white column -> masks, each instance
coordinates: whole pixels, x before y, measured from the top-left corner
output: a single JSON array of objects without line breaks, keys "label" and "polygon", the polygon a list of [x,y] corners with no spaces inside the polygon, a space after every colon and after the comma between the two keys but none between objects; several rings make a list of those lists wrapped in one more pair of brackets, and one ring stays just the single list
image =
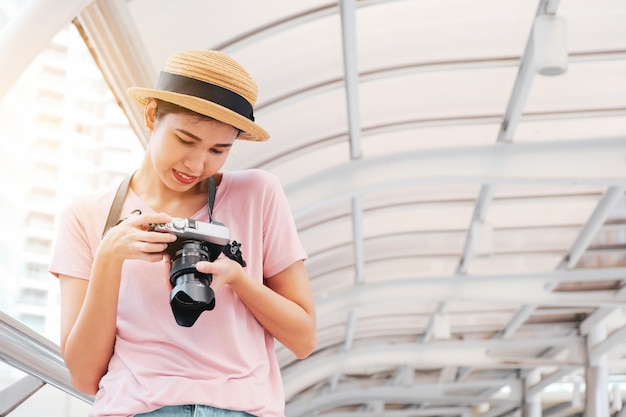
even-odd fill
[{"label": "white column", "polygon": [[525,391],[522,417],[542,417],[541,392],[532,395],[528,395],[529,388],[541,381],[541,375],[539,371],[535,369],[528,373],[524,380],[524,385]]},{"label": "white column", "polygon": [[607,376],[607,358],[606,354],[593,354],[593,347],[604,340],[606,337],[606,330],[603,322],[601,322],[592,328],[587,336],[587,356],[586,379],[586,392],[585,417],[609,417],[608,379]]},{"label": "white column", "polygon": [[36,56],[64,26],[71,22],[82,9],[94,1],[92,0],[31,0],[20,11],[17,16],[10,20],[0,33],[0,68],[2,68],[2,75],[0,79],[0,101]]}]

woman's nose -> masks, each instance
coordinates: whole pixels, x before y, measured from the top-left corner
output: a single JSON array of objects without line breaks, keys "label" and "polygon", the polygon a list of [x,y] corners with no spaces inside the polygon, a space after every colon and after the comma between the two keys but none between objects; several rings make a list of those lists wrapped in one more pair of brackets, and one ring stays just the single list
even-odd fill
[{"label": "woman's nose", "polygon": [[205,156],[200,152],[192,152],[187,155],[184,161],[184,165],[190,169],[194,174],[198,174],[202,172],[204,168],[205,162]]}]

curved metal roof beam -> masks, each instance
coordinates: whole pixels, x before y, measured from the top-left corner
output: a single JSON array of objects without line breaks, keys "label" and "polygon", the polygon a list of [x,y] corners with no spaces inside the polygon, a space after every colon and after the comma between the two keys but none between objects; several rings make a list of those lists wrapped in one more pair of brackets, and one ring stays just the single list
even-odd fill
[{"label": "curved metal roof beam", "polygon": [[[296,14],[277,20],[272,21],[212,47],[215,49],[219,49],[225,52],[233,51],[270,36],[274,34],[284,32],[292,28],[333,15],[339,14],[340,10],[338,2],[332,1],[324,5],[306,10]],[[356,7],[361,8],[381,3],[393,2],[398,0],[359,0]]]},{"label": "curved metal roof beam", "polygon": [[[545,288],[552,283],[558,283],[588,281],[621,280],[626,273],[626,268],[608,268],[600,270],[587,270],[555,271],[531,274],[481,275],[468,276],[458,275],[443,277],[405,279],[374,283],[366,285],[352,287],[325,297],[316,301],[318,316],[322,322],[325,316],[353,308],[366,307],[371,304],[411,302],[418,300],[439,300],[446,299],[466,302],[471,301],[489,301],[499,303],[533,303],[557,306],[605,307],[614,306],[623,306],[625,301],[616,296],[618,291],[611,290],[597,291],[555,292]],[[490,289],[486,294],[483,285],[488,285]]]},{"label": "curved metal roof beam", "polygon": [[[289,401],[295,395],[320,381],[326,380],[338,370],[347,373],[354,371],[361,374],[374,364],[378,367],[383,365],[390,366],[407,365],[413,367],[425,367],[429,368],[453,365],[465,365],[504,369],[532,368],[542,365],[558,366],[575,369],[584,366],[585,360],[583,345],[585,340],[580,337],[564,337],[558,338],[515,340],[490,340],[447,342],[434,342],[430,344],[420,344],[414,343],[378,345],[364,348],[354,348],[348,352],[341,352],[332,356],[324,355],[316,355],[283,369],[283,378],[286,396]],[[507,351],[518,349],[535,349],[552,347],[555,346],[577,346],[576,352],[566,359],[542,358],[499,357],[491,355],[492,350],[501,349]],[[396,392],[400,387],[389,387],[390,392]]]},{"label": "curved metal roof beam", "polygon": [[[366,311],[369,315],[377,313],[372,312],[372,305],[384,312],[390,305],[396,308],[405,306],[409,307],[421,302],[434,302],[444,299],[460,302],[482,302],[499,303],[506,302],[515,305],[535,302],[547,305],[567,307],[584,303],[589,309],[607,303],[614,307],[624,305],[624,300],[619,298],[619,290],[598,292],[590,291],[571,293],[556,293],[546,289],[554,282],[562,283],[571,282],[589,282],[619,279],[626,271],[623,267],[618,269],[597,271],[586,270],[574,271],[561,271],[541,274],[498,276],[494,275],[470,277],[459,276],[439,277],[431,279],[419,278],[408,280],[404,279],[386,283],[370,284],[366,286],[355,286],[326,297],[316,300],[318,315],[318,332],[337,327],[337,318]],[[609,344],[605,345],[604,349],[616,347],[615,341],[623,339],[623,331]],[[318,350],[318,355],[325,356],[324,352],[332,352],[334,348],[329,347]],[[582,300],[589,300],[592,296],[596,300],[590,303]],[[497,295],[506,293],[506,297]],[[394,317],[403,317],[400,313]],[[342,343],[340,338],[336,343]]]},{"label": "curved metal roof beam", "polygon": [[[464,230],[452,231],[430,232],[412,231],[396,234],[388,234],[369,237],[363,241],[364,249],[370,254],[364,266],[369,266],[373,264],[384,263],[420,258],[448,258],[456,260],[461,255],[457,249],[443,249],[437,253],[421,253],[411,248],[413,238],[422,240],[430,236],[440,237],[446,235],[459,237],[465,234]],[[343,273],[354,267],[354,260],[351,255],[354,249],[351,242],[347,242],[310,251],[307,263],[310,277],[313,282],[318,279],[326,280],[338,273]],[[561,255],[561,251],[555,248],[554,250],[512,250],[499,253],[508,257],[512,255],[553,254]],[[534,226],[511,229],[497,229],[501,231],[513,230],[520,232],[545,231],[546,227]],[[579,224],[554,228],[555,234],[559,231],[569,233],[579,229]],[[394,275],[389,275],[388,278],[394,279]]]},{"label": "curved metal roof beam", "polygon": [[[389,132],[408,130],[425,127],[446,126],[471,125],[480,124],[496,124],[501,118],[495,115],[485,115],[483,116],[462,116],[451,118],[440,118],[418,119],[406,120],[389,124],[366,127],[361,130],[361,138]],[[269,158],[252,164],[253,168],[268,169],[292,158],[309,153],[315,150],[331,146],[348,140],[349,136],[347,131],[330,136],[317,139],[306,144],[302,144],[290,149],[285,149],[281,148],[276,150],[281,152],[275,154]]]},{"label": "curved metal roof beam", "polygon": [[[378,79],[398,76],[407,73],[441,71],[454,71],[470,69],[492,68],[499,66],[515,67],[520,59],[516,57],[502,57],[490,59],[417,63],[379,69],[367,72],[363,72],[358,75],[360,84]],[[436,126],[484,123],[501,123],[503,115],[463,116],[437,119],[411,120],[384,126],[361,126],[361,137],[382,133],[385,130],[394,130],[410,128],[412,126]],[[259,102],[255,108],[256,113],[278,110],[283,107],[329,91],[344,88],[344,78],[340,78],[308,86],[265,102]],[[299,144],[291,148],[280,147],[279,153],[260,161],[251,161],[249,165],[259,168],[267,168],[284,160],[324,146],[329,146],[349,139],[348,130],[329,137],[315,139],[306,144]],[[624,113],[625,109],[586,109],[561,112],[528,113],[523,115],[525,120],[576,117],[599,117],[613,114],[620,115]],[[611,50],[598,53],[590,53],[570,54],[570,63],[610,59],[626,59],[626,51],[621,50],[615,51]]]},{"label": "curved metal roof beam", "polygon": [[217,49],[229,53],[238,49],[270,36],[274,34],[284,32],[292,28],[339,13],[339,4],[335,1],[318,7],[309,9],[297,14],[292,15],[282,19],[271,21],[265,24],[219,44],[212,46],[212,49]]},{"label": "curved metal roof beam", "polygon": [[[617,138],[519,144],[502,146],[498,144],[450,149],[420,150],[351,161],[287,185],[285,191],[290,201],[296,220],[332,203],[353,197],[358,194],[387,188],[419,183],[440,184],[450,183],[479,184],[519,183],[526,184],[580,184],[609,186],[613,185],[622,186],[626,181],[626,166],[623,161],[623,149],[624,137]],[[337,182],[336,178],[342,178],[342,182]]]},{"label": "curved metal roof beam", "polygon": [[[394,123],[365,127],[361,130],[361,136],[366,137],[385,133],[422,128],[466,125],[493,124],[500,123],[501,115],[486,115],[478,116],[464,116],[422,119],[405,120]],[[258,162],[254,162],[249,166],[255,168],[268,169],[292,158],[348,140],[348,132],[342,132],[335,135],[317,139],[304,145],[301,144],[291,149],[277,149],[278,152],[271,157]],[[626,114],[626,108],[603,108],[604,109],[569,110],[556,112],[552,111],[527,113],[523,116],[525,121],[538,121],[568,119],[573,118],[577,119],[589,117],[619,117]]]},{"label": "curved metal roof beam", "polygon": [[[396,417],[441,416],[455,416],[464,415],[466,410],[471,410],[470,405],[482,402],[488,402],[501,405],[508,404],[517,404],[522,400],[521,385],[518,381],[510,381],[511,392],[508,397],[494,400],[485,395],[471,395],[466,393],[462,395],[450,393],[455,389],[487,389],[498,383],[502,386],[502,381],[483,381],[475,383],[453,386],[426,384],[415,387],[379,387],[352,389],[346,389],[339,392],[326,394],[307,401],[296,401],[286,406],[286,412],[290,417],[311,416],[315,411],[353,405],[376,400],[397,404],[412,404],[418,402],[426,402],[432,404],[442,404],[449,403],[453,398],[455,403],[469,405],[453,407],[433,406],[422,409],[395,410],[388,415]],[[361,412],[323,413],[324,416],[332,415],[349,417],[366,415],[378,417],[379,413]]]},{"label": "curved metal roof beam", "polygon": [[[420,409],[409,407],[403,409],[385,410],[384,414],[380,414],[380,410],[366,409],[360,409],[353,411],[325,412],[322,417],[378,417],[383,415],[386,417],[430,417],[434,416],[441,417],[475,417],[474,411],[473,407],[446,407],[442,406],[440,407],[432,407]],[[287,412],[290,413],[292,408],[288,405]],[[293,416],[302,415],[294,413]],[[307,417],[313,414],[306,414]]]},{"label": "curved metal roof beam", "polygon": [[[512,56],[496,57],[476,59],[408,63],[403,65],[385,67],[359,73],[359,79],[360,83],[372,82],[384,78],[397,77],[403,75],[425,72],[435,72],[488,69],[500,67],[516,67],[519,63],[519,57]],[[311,84],[301,88],[267,101],[260,101],[255,107],[255,112],[266,111],[272,111],[274,107],[282,107],[303,99],[340,88],[344,86],[343,78],[337,78],[315,84]],[[606,50],[606,51],[574,53],[570,54],[569,63],[615,60],[626,60],[626,50]]]}]

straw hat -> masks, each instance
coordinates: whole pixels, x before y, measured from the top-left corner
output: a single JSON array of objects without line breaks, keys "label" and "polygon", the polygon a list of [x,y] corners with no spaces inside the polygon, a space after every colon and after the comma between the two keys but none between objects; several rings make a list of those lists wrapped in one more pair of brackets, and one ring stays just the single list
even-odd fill
[{"label": "straw hat", "polygon": [[173,103],[231,125],[241,130],[239,139],[255,141],[264,141],[269,139],[269,134],[254,122],[253,109],[257,96],[257,84],[241,65],[222,52],[209,50],[194,50],[177,53],[170,56],[160,76],[156,89],[134,87],[128,88],[128,95],[144,106],[150,97]]}]

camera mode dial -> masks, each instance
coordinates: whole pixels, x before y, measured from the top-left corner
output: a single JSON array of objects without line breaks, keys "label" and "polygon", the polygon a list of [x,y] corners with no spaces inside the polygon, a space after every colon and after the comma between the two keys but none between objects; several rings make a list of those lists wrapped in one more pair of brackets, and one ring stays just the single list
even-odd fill
[{"label": "camera mode dial", "polygon": [[175,218],[177,219],[173,219],[172,224],[173,228],[179,230],[184,230],[186,225],[186,220],[182,218]]}]

